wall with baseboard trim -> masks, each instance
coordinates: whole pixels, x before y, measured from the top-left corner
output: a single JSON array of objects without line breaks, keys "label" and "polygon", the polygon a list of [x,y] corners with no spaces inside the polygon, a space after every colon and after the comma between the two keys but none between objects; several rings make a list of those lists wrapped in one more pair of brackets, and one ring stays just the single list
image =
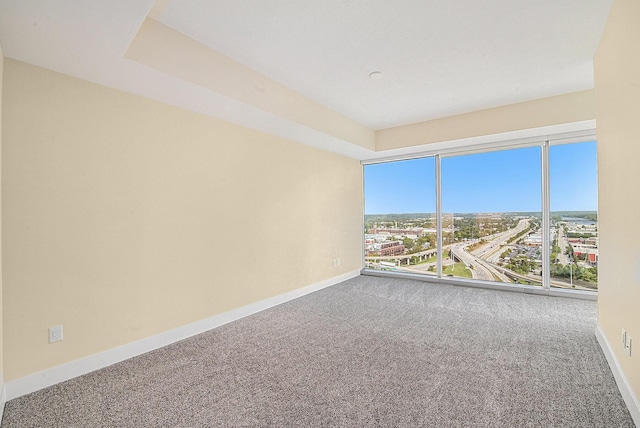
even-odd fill
[{"label": "wall with baseboard trim", "polygon": [[638,119],[638,105],[640,101],[640,56],[637,51],[640,44],[640,2],[636,0],[614,0],[609,16],[594,59],[594,67],[598,153],[598,246],[599,250],[598,271],[599,297],[598,302],[598,318],[602,333],[613,346],[612,352],[636,396],[640,395],[640,348],[632,346],[631,356],[627,355],[621,343],[622,329],[626,330],[633,343],[640,343],[640,312],[637,307],[640,300],[640,263],[638,258],[640,237],[640,229],[636,227],[640,210],[640,170],[637,165],[640,154]]},{"label": "wall with baseboard trim", "polygon": [[[7,58],[4,62],[2,152],[4,331],[4,379],[10,382],[181,327],[361,268],[363,222],[362,165],[356,160]],[[59,325],[64,327],[64,341],[48,344],[48,328]]]},{"label": "wall with baseboard trim", "polygon": [[93,355],[14,380],[7,382],[6,387],[6,399],[10,400],[105,367],[159,348],[245,317],[352,278],[359,276],[359,269],[317,283],[226,312],[192,324],[187,325],[153,336],[149,337]]},{"label": "wall with baseboard trim", "polygon": [[631,387],[627,378],[622,370],[618,360],[609,343],[604,333],[600,324],[598,324],[595,333],[599,344],[602,349],[608,363],[611,369],[619,389],[624,400],[636,425],[640,427],[640,403]]}]

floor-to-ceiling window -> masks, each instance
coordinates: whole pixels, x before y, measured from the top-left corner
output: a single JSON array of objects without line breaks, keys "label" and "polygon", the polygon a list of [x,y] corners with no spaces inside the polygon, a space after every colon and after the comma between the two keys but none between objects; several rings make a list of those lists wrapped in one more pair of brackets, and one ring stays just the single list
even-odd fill
[{"label": "floor-to-ceiling window", "polygon": [[437,258],[436,215],[436,177],[434,156],[422,158],[368,165],[364,166],[365,176],[365,236],[364,249],[365,265],[367,268],[436,275]]},{"label": "floor-to-ceiling window", "polygon": [[598,239],[597,214],[597,184],[596,141],[554,145],[549,148],[551,252],[550,263],[551,287],[579,289],[597,289]]},{"label": "floor-to-ceiling window", "polygon": [[597,196],[596,143],[584,137],[565,137],[474,147],[473,151],[445,150],[423,157],[389,162],[365,163],[365,231],[364,256],[366,268],[423,274],[460,280],[486,281],[537,287],[588,290],[597,290]]},{"label": "floor-to-ceiling window", "polygon": [[452,219],[453,228],[443,234],[443,264],[447,263],[442,273],[456,277],[465,277],[488,281],[541,285],[542,256],[541,251],[541,167],[540,146],[496,151],[467,155],[443,157],[441,162],[442,206],[443,218]]}]

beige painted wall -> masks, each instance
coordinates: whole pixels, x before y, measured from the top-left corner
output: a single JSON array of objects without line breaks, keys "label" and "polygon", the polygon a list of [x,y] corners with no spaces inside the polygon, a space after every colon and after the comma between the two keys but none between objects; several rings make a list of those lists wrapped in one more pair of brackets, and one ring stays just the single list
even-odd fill
[{"label": "beige painted wall", "polygon": [[[640,131],[638,126],[640,122],[640,55],[638,55],[640,43],[640,3],[636,0],[616,0],[614,4],[594,60],[599,180],[599,322],[636,396],[640,398],[640,230],[637,225],[640,208],[640,165]],[[625,355],[621,343],[621,328],[626,329],[633,339],[635,347],[631,358]]]},{"label": "beige painted wall", "polygon": [[379,151],[461,139],[473,137],[484,136],[555,125],[595,119],[594,90],[586,90],[578,92],[488,109],[382,130],[376,132],[376,150]]},{"label": "beige painted wall", "polygon": [[[348,272],[361,268],[362,200],[362,170],[360,162],[8,59],[5,64],[2,176],[5,279],[5,376],[11,380]],[[47,344],[47,328],[64,324],[64,342]],[[331,258],[341,258],[341,266],[331,267]]]}]

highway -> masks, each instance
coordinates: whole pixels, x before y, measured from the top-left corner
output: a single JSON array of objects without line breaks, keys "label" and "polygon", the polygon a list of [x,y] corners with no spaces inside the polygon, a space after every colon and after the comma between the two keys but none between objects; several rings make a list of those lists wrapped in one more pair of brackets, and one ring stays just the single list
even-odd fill
[{"label": "highway", "polygon": [[485,237],[484,239],[488,241],[486,244],[471,252],[476,256],[484,259],[493,263],[495,263],[499,257],[503,246],[509,239],[526,229],[529,225],[529,219],[521,219],[516,227],[503,232]]},{"label": "highway", "polygon": [[[450,244],[443,247],[443,260],[451,250],[454,259],[464,263],[471,272],[473,279],[511,283],[519,281],[517,280],[541,284],[541,277],[533,274],[522,275],[497,265],[497,261],[504,250],[510,246],[507,241],[529,227],[531,219],[521,219],[515,227],[506,231],[484,237],[486,243],[471,251],[467,251],[467,247],[478,242],[478,238],[464,243]],[[396,260],[400,259],[405,260],[413,256],[421,256],[426,257],[434,255],[436,251],[435,247],[418,253],[399,256],[371,257],[365,257],[369,261]],[[428,267],[435,266],[435,262],[412,266],[400,265],[398,269],[404,271],[435,275],[435,272],[429,272]],[[562,250],[559,256],[561,263],[568,264],[568,258],[564,252],[568,244],[562,227],[558,227],[558,245]],[[571,288],[571,284],[551,278],[551,286],[559,288]],[[574,289],[589,289],[575,285]],[[442,264],[446,266],[452,262]]]},{"label": "highway", "polygon": [[[471,272],[473,279],[511,283],[520,280],[537,283],[541,283],[541,277],[532,274],[522,275],[497,265],[498,260],[501,254],[508,245],[507,241],[529,227],[531,219],[521,219],[515,227],[506,231],[484,237],[486,243],[471,251],[467,251],[467,247],[479,241],[477,239],[466,243],[449,244],[443,247],[443,260],[450,251],[455,259],[464,263]],[[432,248],[413,254],[408,254],[400,256],[366,257],[366,261],[406,260],[414,256],[428,257],[436,254],[436,249]],[[434,274],[427,269],[434,263],[413,266],[398,265],[399,270],[421,273]],[[562,249],[566,248],[566,238],[561,227],[558,230],[558,244]],[[555,287],[570,288],[570,285],[560,281],[552,280],[551,285]],[[567,258],[563,251],[560,256],[562,260]]]},{"label": "highway", "polygon": [[[473,279],[489,281],[512,282],[508,276],[504,274],[504,269],[497,267],[494,263],[500,255],[501,250],[506,242],[511,238],[526,229],[529,225],[529,219],[521,219],[516,227],[503,232],[487,236],[483,238],[488,242],[471,252],[466,251],[466,247],[477,241],[475,240],[471,242],[447,245],[443,247],[443,259],[450,249],[453,254],[454,258],[464,263],[470,269]],[[414,256],[430,257],[436,253],[436,249],[432,248],[418,253],[395,256],[388,256],[366,257],[365,260],[370,261],[401,260],[406,260]],[[402,266],[397,267],[403,270],[424,273],[429,266],[425,265],[420,267]]]},{"label": "highway", "polygon": [[[505,273],[506,269],[500,267],[494,264],[498,259],[503,248],[507,241],[529,227],[529,219],[521,219],[516,227],[503,232],[487,236],[483,238],[487,243],[470,252],[465,249],[470,243],[461,244],[457,244],[451,247],[456,258],[464,263],[471,270],[473,278],[481,280],[492,281],[505,282],[509,283],[514,282]],[[471,266],[475,267],[472,270]]]},{"label": "highway", "polygon": [[[474,256],[466,251],[465,244],[457,244],[451,248],[454,258],[459,260],[464,263],[470,270],[472,274],[472,279],[477,279],[489,281],[494,281],[495,279],[492,274],[490,270],[485,267],[484,264],[476,260]],[[475,268],[471,268],[472,265]]]},{"label": "highway", "polygon": [[[452,247],[455,253],[455,257],[462,261],[469,267],[472,263],[475,268],[476,273],[471,269],[474,278],[486,280],[505,282],[515,282],[519,280],[541,284],[543,279],[540,276],[531,274],[522,275],[497,265],[496,263],[508,240],[527,228],[530,220],[522,219],[515,228],[490,236],[484,238],[485,240],[490,239],[490,242],[469,253],[466,249],[467,244],[458,244]],[[552,287],[561,288],[572,288],[570,284],[555,279],[551,279],[550,283]],[[559,227],[558,234],[558,242],[562,249],[566,248],[566,238],[562,235],[563,231]],[[578,289],[587,290],[590,288],[574,285],[573,288]],[[565,254],[563,259],[568,261],[568,257]]]}]

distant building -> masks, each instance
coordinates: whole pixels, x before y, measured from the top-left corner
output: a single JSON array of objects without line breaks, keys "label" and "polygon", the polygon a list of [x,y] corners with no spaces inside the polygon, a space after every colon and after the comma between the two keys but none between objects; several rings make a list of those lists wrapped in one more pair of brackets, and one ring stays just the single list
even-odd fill
[{"label": "distant building", "polygon": [[542,234],[541,230],[531,234],[524,240],[524,245],[530,246],[533,247],[541,247],[542,245]]},{"label": "distant building", "polygon": [[376,243],[372,244],[367,247],[367,252],[369,256],[376,254],[383,257],[388,256],[392,256],[403,255],[405,251],[405,248],[401,241],[388,241],[390,242]]},{"label": "distant building", "polygon": [[588,245],[592,245],[597,246],[598,244],[598,239],[597,237],[594,237],[590,238],[584,239],[584,243]]},{"label": "distant building", "polygon": [[592,266],[597,266],[598,260],[598,250],[597,246],[593,245],[583,244],[572,244],[574,256],[582,258],[584,256],[586,262]]},{"label": "distant building", "polygon": [[374,234],[386,234],[403,236],[410,237],[414,239],[422,236],[426,234],[426,229],[422,228],[398,229],[400,228],[378,228],[375,224],[371,232]]}]

